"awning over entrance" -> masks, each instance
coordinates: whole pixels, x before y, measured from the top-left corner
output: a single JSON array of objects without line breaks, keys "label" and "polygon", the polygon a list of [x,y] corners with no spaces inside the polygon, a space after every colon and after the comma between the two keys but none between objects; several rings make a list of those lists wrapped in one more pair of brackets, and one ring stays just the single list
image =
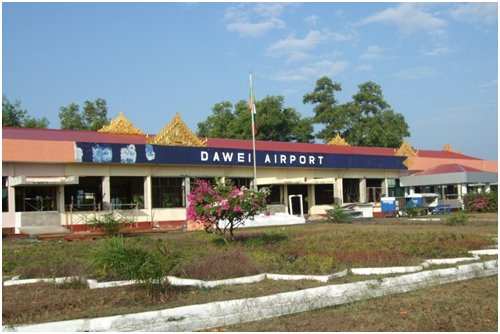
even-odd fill
[{"label": "awning over entrance", "polygon": [[285,178],[283,179],[275,177],[269,177],[267,178],[257,178],[257,185],[261,185],[282,184],[302,184],[306,182],[306,178],[305,177],[293,178]]},{"label": "awning over entrance", "polygon": [[291,178],[286,178],[282,179],[275,177],[270,177],[266,178],[257,178],[257,185],[265,185],[278,184],[282,185],[287,184],[332,184],[335,182],[335,178],[329,178],[309,179],[305,178],[307,177]]},{"label": "awning over entrance", "polygon": [[79,182],[79,177],[77,176],[41,177],[31,177],[24,175],[20,175],[22,176],[9,177],[9,185],[12,186],[44,186],[42,185],[51,186],[63,185],[78,184]]}]

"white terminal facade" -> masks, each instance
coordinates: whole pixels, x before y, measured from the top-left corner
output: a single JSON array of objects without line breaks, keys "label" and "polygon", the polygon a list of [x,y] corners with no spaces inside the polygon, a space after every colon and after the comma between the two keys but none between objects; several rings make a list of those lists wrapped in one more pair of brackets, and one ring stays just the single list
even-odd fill
[{"label": "white terminal facade", "polygon": [[[446,147],[441,151],[415,150],[406,142],[398,149],[351,146],[338,136],[327,144],[314,144],[256,141],[256,180],[254,176],[253,145],[251,140],[197,138],[178,115],[160,132],[153,136],[144,134],[120,113],[119,117],[97,132],[41,129],[3,128],[2,137],[3,152],[2,165],[3,198],[2,207],[2,226],[4,233],[21,233],[24,228],[32,226],[58,225],[76,231],[85,230],[88,219],[112,211],[130,219],[137,226],[177,226],[186,221],[187,198],[193,181],[200,178],[212,181],[216,178],[231,179],[237,186],[272,186],[269,208],[271,213],[282,212],[299,213],[301,197],[305,214],[322,214],[335,203],[373,203],[375,217],[379,211],[381,196],[404,196],[414,192],[431,192],[440,194],[441,200],[456,200],[471,190],[497,188],[497,163],[463,155]],[[443,173],[424,174],[441,166]]]}]

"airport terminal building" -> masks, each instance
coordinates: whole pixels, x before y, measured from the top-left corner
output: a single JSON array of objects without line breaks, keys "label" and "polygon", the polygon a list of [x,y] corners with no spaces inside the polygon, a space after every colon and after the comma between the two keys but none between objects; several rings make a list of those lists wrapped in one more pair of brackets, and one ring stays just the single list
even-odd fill
[{"label": "airport terminal building", "polygon": [[254,176],[253,142],[249,140],[198,138],[184,123],[178,113],[162,131],[155,135],[144,134],[120,113],[117,118],[97,132],[2,127],[2,233],[23,233],[23,229],[35,226],[61,226],[74,231],[85,231],[88,219],[104,213],[113,211],[129,219],[137,226],[179,226],[186,221],[187,197],[194,179],[230,178],[238,186],[272,186],[269,207],[271,213],[281,212],[298,213],[301,205],[305,213],[322,214],[335,203],[373,203],[375,217],[380,211],[380,199],[384,196],[401,196],[415,192],[432,192],[440,194],[441,200],[458,199],[464,194],[475,189],[496,189],[498,182],[498,163],[463,155],[446,145],[441,151],[415,150],[405,141],[400,148],[352,147],[338,135],[326,144],[255,141],[256,180]]}]

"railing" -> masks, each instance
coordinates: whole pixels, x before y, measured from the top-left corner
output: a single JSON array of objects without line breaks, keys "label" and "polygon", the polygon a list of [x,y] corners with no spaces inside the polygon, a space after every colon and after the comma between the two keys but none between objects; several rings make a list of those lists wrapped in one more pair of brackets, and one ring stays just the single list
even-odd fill
[{"label": "railing", "polygon": [[101,210],[101,203],[96,204],[82,204],[76,205],[72,204],[66,205],[66,225],[72,227],[76,225],[88,224],[89,221],[93,219],[101,219],[101,212],[112,212],[117,215],[118,219],[126,218],[133,225],[138,225],[138,211],[139,205],[138,203],[118,204],[114,204],[108,205],[109,210]]},{"label": "railing", "polygon": [[445,194],[445,198],[448,199],[460,199],[460,195],[458,194]]},{"label": "railing", "polygon": [[[112,210],[119,218],[123,218],[127,219],[131,216],[132,218],[130,222],[132,224],[138,226],[138,215],[139,203],[129,203],[127,204],[111,204]],[[130,212],[130,215],[126,214]]]},{"label": "railing", "polygon": [[75,225],[87,224],[89,220],[94,219],[100,219],[101,213],[101,208],[100,203],[96,204],[80,204],[76,205],[72,204],[66,205],[66,211],[65,209],[66,217],[66,225],[72,227]]},{"label": "railing", "polygon": [[[37,197],[33,198],[24,198],[24,210],[22,211],[51,211],[55,210],[53,207],[54,199],[50,198],[45,198],[45,202],[43,197]],[[27,210],[27,208],[29,208],[32,210]],[[31,204],[34,203],[36,204]]]},{"label": "railing", "polygon": [[376,203],[381,201],[382,195],[382,188],[380,187],[367,187],[367,193],[368,197],[367,202],[372,202]]}]

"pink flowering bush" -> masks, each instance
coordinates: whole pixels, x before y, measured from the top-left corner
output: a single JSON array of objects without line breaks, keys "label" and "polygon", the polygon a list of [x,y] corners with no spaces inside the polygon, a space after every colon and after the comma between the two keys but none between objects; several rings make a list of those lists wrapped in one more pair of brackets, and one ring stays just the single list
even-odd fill
[{"label": "pink flowering bush", "polygon": [[497,212],[498,208],[497,201],[498,203],[498,194],[496,191],[492,192],[488,192],[482,191],[484,192],[477,192],[469,193],[464,196],[464,203],[465,207],[468,212],[478,213],[485,212]]},{"label": "pink flowering bush", "polygon": [[230,234],[230,239],[234,240],[233,230],[239,226],[244,224],[244,220],[251,219],[261,211],[266,209],[267,203],[266,199],[270,192],[269,188],[264,187],[256,191],[243,187],[239,188],[233,185],[230,180],[223,182],[218,180],[212,185],[203,180],[198,180],[191,186],[191,191],[188,197],[189,205],[187,209],[187,219],[204,225],[207,233],[212,226],[215,230],[215,233],[219,234],[227,244],[226,231],[229,230]]}]

